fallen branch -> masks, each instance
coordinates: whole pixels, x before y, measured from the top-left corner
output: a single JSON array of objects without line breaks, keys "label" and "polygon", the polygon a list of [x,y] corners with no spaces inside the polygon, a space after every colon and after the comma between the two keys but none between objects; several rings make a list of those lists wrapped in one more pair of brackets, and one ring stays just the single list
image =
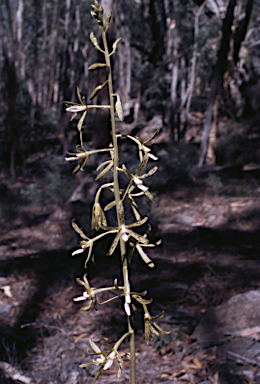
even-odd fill
[{"label": "fallen branch", "polygon": [[0,370],[1,368],[7,378],[10,378],[15,381],[19,381],[25,384],[33,384],[32,379],[27,376],[26,376],[18,370],[6,362],[0,361]]}]

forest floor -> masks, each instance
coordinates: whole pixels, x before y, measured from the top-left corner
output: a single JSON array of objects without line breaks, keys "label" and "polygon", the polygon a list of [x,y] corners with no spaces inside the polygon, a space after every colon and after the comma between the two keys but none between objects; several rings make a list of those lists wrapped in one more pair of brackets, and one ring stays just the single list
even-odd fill
[{"label": "forest floor", "polygon": [[[142,316],[138,308],[135,316],[138,384],[173,383],[228,383],[260,383],[260,358],[259,327],[245,317],[239,322],[234,316],[233,323],[239,323],[238,327],[233,327],[232,335],[208,342],[196,330],[203,316],[242,294],[258,290],[260,286],[260,192],[258,179],[238,178],[232,174],[227,182],[214,173],[209,173],[206,179],[177,184],[170,190],[156,195],[154,204],[150,210],[152,220],[156,225],[152,233],[153,241],[163,238],[162,245],[148,251],[157,266],[151,270],[135,255],[132,260],[131,283],[136,291],[148,290],[147,297],[155,299],[150,308],[154,316],[165,311],[165,316],[157,322],[170,334],[155,338],[148,346],[144,340]],[[97,371],[96,365],[80,370],[79,365],[93,360],[88,354],[90,337],[105,350],[104,338],[108,338],[112,345],[125,331],[125,318],[121,301],[114,301],[85,313],[80,313],[81,304],[73,302],[73,298],[82,294],[82,288],[76,284],[75,279],[84,275],[84,257],[71,258],[71,252],[78,247],[78,240],[70,225],[70,219],[82,209],[82,202],[68,201],[62,205],[53,203],[40,206],[33,203],[11,209],[14,214],[10,220],[4,220],[0,229],[0,304],[1,360],[0,364],[3,374],[0,379],[4,383],[23,382],[27,384],[91,384]],[[95,253],[95,262],[86,269],[91,285],[97,287],[111,285],[118,274],[120,266],[118,255],[108,258],[104,249],[100,246]],[[117,378],[118,365],[116,361],[109,370],[103,371],[98,380],[100,384],[129,383],[130,371],[129,361],[125,359],[122,378]],[[13,192],[22,188],[27,181],[19,180],[14,184],[6,183],[6,188]],[[241,352],[241,344],[255,348],[253,357]],[[235,332],[240,344],[234,349],[232,345]],[[129,351],[127,341],[122,346],[123,351]],[[87,219],[92,208],[89,203]],[[258,313],[259,301],[254,309]],[[85,179],[84,185],[91,190]],[[103,294],[102,299],[109,297]]]}]

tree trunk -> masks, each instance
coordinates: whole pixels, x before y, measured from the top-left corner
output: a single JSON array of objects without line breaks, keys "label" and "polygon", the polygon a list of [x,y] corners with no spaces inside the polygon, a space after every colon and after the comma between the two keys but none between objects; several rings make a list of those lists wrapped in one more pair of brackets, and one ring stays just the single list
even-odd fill
[{"label": "tree trunk", "polygon": [[[179,58],[178,54],[179,46],[179,40],[177,23],[178,7],[178,1],[174,0],[173,3],[174,10],[173,13],[173,19],[169,27],[170,27],[172,35],[172,47],[171,62],[172,60],[171,67],[171,82],[170,105],[170,125],[172,137],[174,141],[179,139],[180,131],[179,122],[179,115],[177,109],[177,89],[178,85],[179,63]],[[177,138],[175,133],[177,126]]]},{"label": "tree trunk", "polygon": [[69,124],[70,119],[69,114],[64,112],[63,105],[63,101],[66,100],[76,101],[75,98],[75,92],[73,92],[70,86],[70,81],[71,77],[70,74],[72,67],[72,63],[70,60],[69,46],[69,42],[72,30],[72,9],[71,0],[66,0],[65,17],[65,22],[64,27],[65,31],[64,44],[64,48],[62,60],[62,64],[60,72],[60,78],[59,101],[59,105],[61,112],[61,118],[60,118],[58,131],[61,133],[63,149],[63,153],[65,156],[67,149],[67,128]]},{"label": "tree trunk", "polygon": [[45,109],[47,104],[47,82],[45,77],[45,73],[46,69],[44,64],[45,62],[46,47],[47,37],[47,23],[46,4],[46,0],[43,0],[42,3],[42,16],[41,14],[43,32],[42,41],[42,45],[41,43],[40,50],[38,60],[38,79],[39,83],[38,88],[37,103],[43,107],[43,109]]},{"label": "tree trunk", "polygon": [[113,7],[113,0],[101,0],[101,2],[100,3],[103,8],[104,12],[104,16],[106,17],[109,12],[112,11]]},{"label": "tree trunk", "polygon": [[234,15],[234,9],[236,4],[236,0],[230,0],[229,2],[225,19],[223,20],[222,33],[222,38],[218,54],[217,62],[214,70],[213,77],[211,82],[211,86],[208,106],[201,139],[201,152],[198,164],[199,167],[203,166],[204,160],[207,152],[209,136],[212,125],[212,110],[215,103],[216,96],[221,92],[222,86],[224,73],[226,72],[228,64],[228,54],[230,47],[230,43],[232,32],[231,28],[233,23]]},{"label": "tree trunk", "polygon": [[131,35],[129,27],[127,24],[126,16],[124,15],[122,7],[122,2],[118,1],[116,4],[116,14],[115,18],[116,32],[116,38],[122,37],[122,41],[118,47],[119,71],[120,74],[119,79],[118,88],[118,92],[120,95],[124,112],[124,116],[129,116],[130,112],[130,103],[131,81],[131,63],[130,40],[130,35]]},{"label": "tree trunk", "polygon": [[7,131],[7,140],[9,144],[10,152],[10,163],[9,165],[10,175],[12,179],[15,179],[15,160],[18,143],[17,144],[18,137],[16,133],[15,115],[16,109],[16,102],[17,80],[16,70],[15,63],[15,44],[13,30],[13,23],[11,11],[9,1],[5,0],[5,4],[8,24],[7,36],[4,36],[3,43],[3,52],[5,59],[5,69],[7,80],[6,79],[7,97],[7,103],[8,107],[7,114],[5,120]]},{"label": "tree trunk", "polygon": [[217,129],[217,122],[219,103],[219,95],[217,95],[213,108],[213,116],[212,127],[209,134],[209,140],[206,158],[207,165],[208,164],[212,165],[216,163],[216,159],[215,152],[216,147]]},{"label": "tree trunk", "polygon": [[248,0],[246,5],[246,9],[245,16],[239,23],[234,35],[233,56],[234,62],[236,65],[239,59],[239,53],[241,45],[245,38],[253,7],[253,0]]},{"label": "tree trunk", "polygon": [[56,62],[57,50],[59,31],[60,21],[61,1],[62,0],[57,0],[56,7],[56,19],[54,28],[52,31],[52,47],[53,45],[52,52],[51,62],[50,73],[49,86],[47,104],[47,109],[50,109],[51,103],[52,102],[53,88],[55,73]]},{"label": "tree trunk", "polygon": [[192,97],[194,86],[196,74],[196,66],[197,54],[198,42],[199,22],[199,17],[206,3],[206,1],[204,1],[200,6],[198,10],[194,12],[194,40],[193,47],[192,60],[192,64],[190,76],[190,83],[188,89],[188,94],[186,106],[185,115],[186,122],[188,122],[188,116],[189,114]]},{"label": "tree trunk", "polygon": [[20,46],[22,38],[22,34],[23,16],[23,9],[24,3],[23,5],[23,0],[19,0],[18,3],[18,5],[16,13],[16,34],[17,46],[19,50],[20,48]]}]

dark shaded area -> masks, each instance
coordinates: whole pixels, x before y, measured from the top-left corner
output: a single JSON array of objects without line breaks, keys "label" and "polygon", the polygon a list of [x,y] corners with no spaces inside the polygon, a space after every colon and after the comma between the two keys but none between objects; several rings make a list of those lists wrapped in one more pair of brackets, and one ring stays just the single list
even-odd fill
[{"label": "dark shaded area", "polygon": [[25,273],[37,277],[36,291],[32,293],[29,301],[24,305],[14,326],[11,327],[6,324],[0,326],[0,332],[1,338],[0,351],[1,359],[6,360],[9,356],[5,355],[7,351],[15,351],[18,362],[21,363],[26,356],[26,352],[34,346],[39,335],[38,331],[33,326],[22,328],[23,324],[31,323],[35,321],[41,310],[41,305],[45,299],[57,283],[60,282],[60,284],[71,283],[75,275],[79,274],[82,266],[81,262],[73,260],[66,251],[59,251],[55,252],[46,252],[43,254],[32,255],[0,262],[1,276],[7,276],[14,273],[19,274]]}]

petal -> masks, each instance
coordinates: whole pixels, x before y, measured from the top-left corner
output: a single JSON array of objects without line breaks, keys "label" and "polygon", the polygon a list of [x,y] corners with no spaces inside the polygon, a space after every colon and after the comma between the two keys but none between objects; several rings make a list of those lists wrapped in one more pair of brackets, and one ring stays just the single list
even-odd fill
[{"label": "petal", "polygon": [[122,231],[118,231],[118,232],[113,241],[107,254],[109,256],[111,256],[115,250],[119,241],[121,232]]},{"label": "petal", "polygon": [[94,341],[90,338],[89,337],[89,342],[91,347],[95,353],[101,353],[101,350],[100,349]]},{"label": "petal", "polygon": [[130,318],[131,314],[130,305],[126,302],[124,305],[125,311],[128,317],[129,316]]},{"label": "petal", "polygon": [[72,257],[73,256],[77,254],[81,253],[85,251],[86,250],[81,248],[77,250],[72,253]]},{"label": "petal", "polygon": [[113,363],[113,359],[111,359],[109,358],[106,363],[103,369],[105,370],[109,369],[112,365]]},{"label": "petal", "polygon": [[122,239],[125,241],[123,242],[127,242],[129,238],[129,234],[125,232],[123,233],[122,234]]},{"label": "petal", "polygon": [[136,185],[142,184],[141,178],[140,180],[138,177],[134,177],[134,179],[133,180]]},{"label": "petal", "polygon": [[76,156],[74,157],[65,157],[65,160],[68,161],[74,161],[78,160],[78,157]]},{"label": "petal", "polygon": [[67,106],[66,111],[74,113],[85,111],[87,108],[87,106],[81,105],[77,105],[79,106],[74,106],[68,107]]},{"label": "petal", "polygon": [[101,357],[96,359],[95,362],[96,365],[102,365],[105,359],[102,355]]},{"label": "petal", "polygon": [[153,268],[155,266],[153,262],[152,261],[143,250],[141,246],[138,244],[136,244],[136,248],[143,260],[149,267]]},{"label": "petal", "polygon": [[149,158],[153,159],[154,160],[158,160],[158,157],[150,153],[148,153]]},{"label": "petal", "polygon": [[137,184],[137,187],[141,190],[145,192],[148,190],[148,187],[143,184]]},{"label": "petal", "polygon": [[86,297],[85,296],[81,296],[79,297],[73,298],[74,301],[81,301],[86,300]]}]

